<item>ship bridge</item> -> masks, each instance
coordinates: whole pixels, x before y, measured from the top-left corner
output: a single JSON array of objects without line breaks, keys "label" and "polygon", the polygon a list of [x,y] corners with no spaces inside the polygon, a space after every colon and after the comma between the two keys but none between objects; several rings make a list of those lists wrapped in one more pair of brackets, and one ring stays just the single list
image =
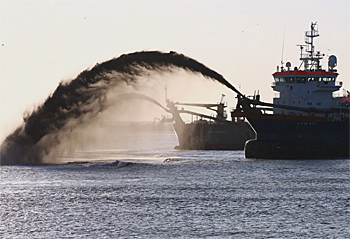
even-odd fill
[{"label": "ship bridge", "polygon": [[293,70],[295,71],[291,71],[275,72],[273,75],[275,83],[278,84],[279,82],[284,83],[304,83],[312,81],[327,82],[335,82],[336,79],[338,75],[338,73],[334,72],[328,72],[324,70],[315,71],[311,71]]},{"label": "ship bridge", "polygon": [[305,71],[293,70],[295,71],[276,72],[273,74],[274,80],[272,87],[274,90],[284,94],[288,92],[288,90],[297,90],[299,91],[292,94],[301,93],[300,91],[305,90],[309,93],[316,92],[329,92],[331,93],[338,90],[342,86],[342,82],[336,82],[336,79],[339,74],[335,72],[319,71]]}]

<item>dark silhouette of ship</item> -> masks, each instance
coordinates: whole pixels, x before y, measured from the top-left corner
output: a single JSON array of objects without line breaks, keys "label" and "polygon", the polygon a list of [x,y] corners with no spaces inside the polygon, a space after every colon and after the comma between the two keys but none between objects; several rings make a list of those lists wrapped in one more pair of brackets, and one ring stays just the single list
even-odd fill
[{"label": "dark silhouette of ship", "polygon": [[[175,147],[176,149],[193,150],[243,150],[246,141],[255,137],[255,133],[246,121],[244,117],[234,117],[233,120],[227,120],[225,111],[226,105],[222,102],[215,104],[182,103],[177,103],[167,100],[167,107],[172,115],[173,127],[179,140],[179,145]],[[187,110],[183,108],[179,109],[176,107],[180,105],[205,108],[216,112],[216,115],[213,116]],[[179,114],[189,114],[198,118],[190,123],[185,123]]]},{"label": "dark silhouette of ship", "polygon": [[302,64],[298,67],[290,68],[292,63],[288,62],[277,70],[273,75],[274,81],[272,88],[280,93],[279,97],[274,98],[272,103],[261,102],[259,95],[252,98],[246,97],[236,90],[238,97],[237,109],[231,114],[236,117],[246,117],[257,134],[255,139],[248,141],[245,146],[245,157],[250,158],[285,159],[332,158],[349,158],[350,153],[349,144],[349,123],[350,96],[349,91],[341,96],[334,97],[332,93],[341,89],[342,83],[336,81],[338,74],[336,69],[337,59],[334,55],[328,57],[328,70],[322,69],[320,61],[325,55],[314,49],[314,38],[319,36],[316,23],[311,23],[311,30],[305,33],[305,45],[300,45]]}]

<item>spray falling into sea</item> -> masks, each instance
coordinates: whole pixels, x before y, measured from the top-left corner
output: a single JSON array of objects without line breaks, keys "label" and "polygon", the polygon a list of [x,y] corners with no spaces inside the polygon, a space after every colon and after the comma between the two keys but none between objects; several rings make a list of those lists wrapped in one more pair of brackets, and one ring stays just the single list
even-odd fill
[{"label": "spray falling into sea", "polygon": [[[166,53],[155,51],[143,51],[122,55],[117,58],[95,65],[92,69],[83,71],[74,79],[67,83],[60,83],[52,95],[48,97],[46,101],[29,115],[24,118],[24,123],[5,139],[1,146],[0,159],[0,165],[35,164],[48,163],[47,158],[53,160],[58,147],[66,141],[73,140],[69,138],[70,133],[78,127],[87,123],[98,116],[99,113],[104,111],[113,104],[117,104],[125,99],[125,93],[131,93],[138,92],[143,86],[145,79],[141,76],[148,75],[147,79],[152,78],[152,74],[172,71],[178,69],[200,74],[206,77],[219,82],[236,92],[238,91],[219,74],[193,59],[174,52]],[[113,101],[109,96],[113,88]]]}]

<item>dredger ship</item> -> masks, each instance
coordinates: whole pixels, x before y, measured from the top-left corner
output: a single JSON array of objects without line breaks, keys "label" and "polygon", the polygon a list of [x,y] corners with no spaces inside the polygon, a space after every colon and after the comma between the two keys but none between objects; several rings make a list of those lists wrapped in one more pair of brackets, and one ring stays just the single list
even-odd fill
[{"label": "dredger ship", "polygon": [[325,55],[315,50],[314,39],[319,36],[317,27],[317,23],[311,23],[311,29],[305,33],[305,45],[299,45],[301,66],[292,68],[290,62],[281,65],[273,75],[274,81],[272,86],[273,90],[279,92],[279,97],[273,98],[273,103],[261,103],[259,94],[252,98],[246,97],[237,91],[238,95],[237,109],[231,115],[235,117],[241,116],[246,117],[256,134],[256,138],[248,141],[245,145],[245,157],[250,158],[281,159],[307,159],[312,158],[316,159],[327,158],[349,158],[349,118],[350,92],[345,90],[342,96],[333,97],[333,92],[339,91],[343,83],[335,81],[338,75],[336,68],[338,59],[333,55],[328,57],[328,69],[322,69],[321,60]]},{"label": "dredger ship", "polygon": [[[175,103],[171,101],[167,100],[167,105],[172,115],[173,127],[178,138],[179,145],[175,147],[176,149],[195,150],[243,150],[246,141],[255,137],[255,133],[247,122],[246,122],[244,117],[235,117],[231,120],[227,120],[225,109],[226,105],[222,102],[215,104],[180,103]],[[188,106],[205,108],[217,112],[213,116],[187,110],[184,109],[183,106]],[[185,123],[179,114],[189,114],[198,118],[195,120],[190,123]],[[181,109],[176,108],[182,105]]]}]

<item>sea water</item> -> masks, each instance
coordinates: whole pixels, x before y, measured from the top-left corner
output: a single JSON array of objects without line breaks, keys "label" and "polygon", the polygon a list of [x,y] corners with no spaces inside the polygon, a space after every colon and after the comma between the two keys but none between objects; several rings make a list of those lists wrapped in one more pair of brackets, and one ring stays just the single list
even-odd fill
[{"label": "sea water", "polygon": [[259,160],[245,159],[243,151],[184,151],[174,150],[178,140],[174,134],[135,134],[112,139],[109,142],[89,150],[78,151],[64,156],[61,164],[41,166],[0,166],[0,238],[206,238],[350,238],[350,160],[343,159],[327,160]]}]

